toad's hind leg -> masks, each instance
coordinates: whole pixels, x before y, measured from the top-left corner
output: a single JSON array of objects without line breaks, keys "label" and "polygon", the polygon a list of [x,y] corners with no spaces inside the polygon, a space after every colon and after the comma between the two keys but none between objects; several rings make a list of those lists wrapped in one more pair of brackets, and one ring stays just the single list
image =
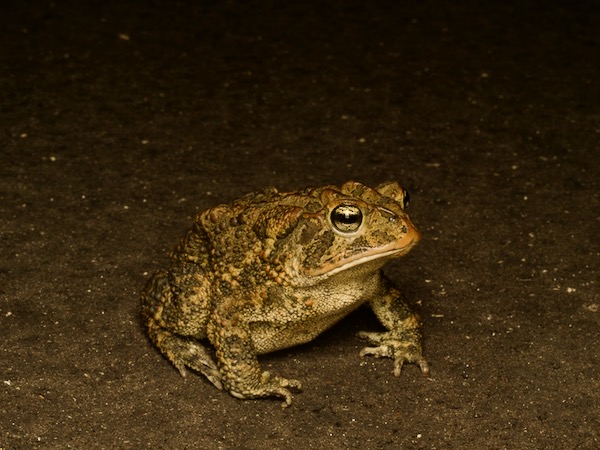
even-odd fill
[{"label": "toad's hind leg", "polygon": [[186,376],[186,366],[201,373],[219,389],[223,389],[220,372],[210,351],[196,338],[185,336],[169,330],[161,325],[161,319],[164,312],[170,306],[162,303],[170,289],[165,272],[159,272],[149,280],[142,294],[142,317],[151,341],[167,358],[178,370],[182,376]]},{"label": "toad's hind leg", "polygon": [[155,320],[151,319],[147,325],[147,330],[151,340],[155,345],[172,363],[178,370],[182,376],[186,377],[186,366],[201,373],[221,391],[223,388],[220,372],[209,350],[196,339],[177,335],[159,326]]}]

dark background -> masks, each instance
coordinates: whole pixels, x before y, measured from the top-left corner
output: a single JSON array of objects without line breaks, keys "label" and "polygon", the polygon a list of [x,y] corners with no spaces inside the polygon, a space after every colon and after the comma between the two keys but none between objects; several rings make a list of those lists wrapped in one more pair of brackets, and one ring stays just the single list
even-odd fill
[{"label": "dark background", "polygon": [[[0,449],[61,448],[356,449],[596,449],[600,444],[600,314],[598,310],[600,137],[600,3],[594,2],[277,1],[10,1],[3,2],[0,17]],[[411,216],[423,234],[422,245],[385,269],[423,318],[426,352],[432,368],[429,379],[408,365],[397,380],[390,360],[360,359],[357,330],[378,328],[367,309],[358,311],[310,344],[263,357],[264,367],[305,384],[292,406],[282,411],[279,400],[239,401],[217,390],[200,376],[182,377],[148,342],[138,320],[138,293],[150,273],[167,265],[166,255],[191,222],[194,212],[271,184],[290,191],[309,185],[338,184],[349,178],[373,185],[389,179],[399,180],[412,194]]]}]

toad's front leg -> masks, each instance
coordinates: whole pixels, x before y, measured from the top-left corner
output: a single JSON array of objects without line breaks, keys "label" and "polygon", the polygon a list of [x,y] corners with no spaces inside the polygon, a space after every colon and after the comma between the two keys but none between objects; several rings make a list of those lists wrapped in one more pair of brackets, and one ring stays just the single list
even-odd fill
[{"label": "toad's front leg", "polygon": [[400,292],[384,277],[382,294],[371,300],[370,305],[375,314],[388,331],[384,332],[360,332],[359,336],[369,341],[375,347],[366,347],[360,352],[361,356],[370,355],[377,357],[388,357],[394,359],[394,375],[399,377],[403,364],[407,362],[417,364],[424,375],[429,374],[429,367],[426,359],[422,354],[421,336],[419,319],[402,300]]},{"label": "toad's front leg", "polygon": [[301,382],[272,375],[267,371],[262,371],[259,364],[249,330],[249,326],[237,316],[226,317],[224,309],[216,309],[208,328],[208,336],[215,349],[224,388],[234,397],[242,399],[261,398],[273,396],[283,398],[282,408],[291,405],[293,397],[289,389],[301,390]]}]

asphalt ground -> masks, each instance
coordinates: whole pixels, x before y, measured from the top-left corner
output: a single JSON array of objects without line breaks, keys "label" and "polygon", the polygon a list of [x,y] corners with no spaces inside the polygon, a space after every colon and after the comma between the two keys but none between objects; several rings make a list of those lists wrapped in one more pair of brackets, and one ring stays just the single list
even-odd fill
[{"label": "asphalt ground", "polygon": [[[597,449],[600,445],[599,180],[600,176],[600,8],[598,2],[272,1],[10,1],[3,2],[0,25],[0,448],[302,449]],[[139,293],[150,273],[168,265],[167,253],[189,226],[195,212],[269,185],[286,190],[340,183],[350,178],[372,185],[395,179],[411,192],[411,217],[424,235],[421,244],[405,257],[383,269],[422,317],[425,349],[432,370],[428,378],[410,365],[395,379],[392,361],[359,357],[358,331],[379,326],[367,308],[358,310],[311,343],[260,358],[264,368],[304,383],[292,406],[282,410],[279,400],[239,401],[194,374],[184,379],[150,344],[139,322]]]}]

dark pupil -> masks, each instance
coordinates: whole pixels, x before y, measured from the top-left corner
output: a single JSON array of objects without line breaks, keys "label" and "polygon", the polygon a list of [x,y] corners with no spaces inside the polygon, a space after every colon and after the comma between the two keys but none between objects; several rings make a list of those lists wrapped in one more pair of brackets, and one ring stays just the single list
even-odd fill
[{"label": "dark pupil", "polygon": [[346,210],[344,211],[339,211],[337,215],[337,221],[346,224],[350,224],[355,223],[358,219],[359,215],[355,212]]},{"label": "dark pupil", "polygon": [[410,197],[408,191],[404,191],[403,202],[403,206],[405,209],[409,206],[410,202]]},{"label": "dark pupil", "polygon": [[351,205],[341,205],[334,209],[332,213],[332,222],[337,229],[343,232],[350,232],[355,231],[359,228],[362,221],[362,213],[358,207]]}]

